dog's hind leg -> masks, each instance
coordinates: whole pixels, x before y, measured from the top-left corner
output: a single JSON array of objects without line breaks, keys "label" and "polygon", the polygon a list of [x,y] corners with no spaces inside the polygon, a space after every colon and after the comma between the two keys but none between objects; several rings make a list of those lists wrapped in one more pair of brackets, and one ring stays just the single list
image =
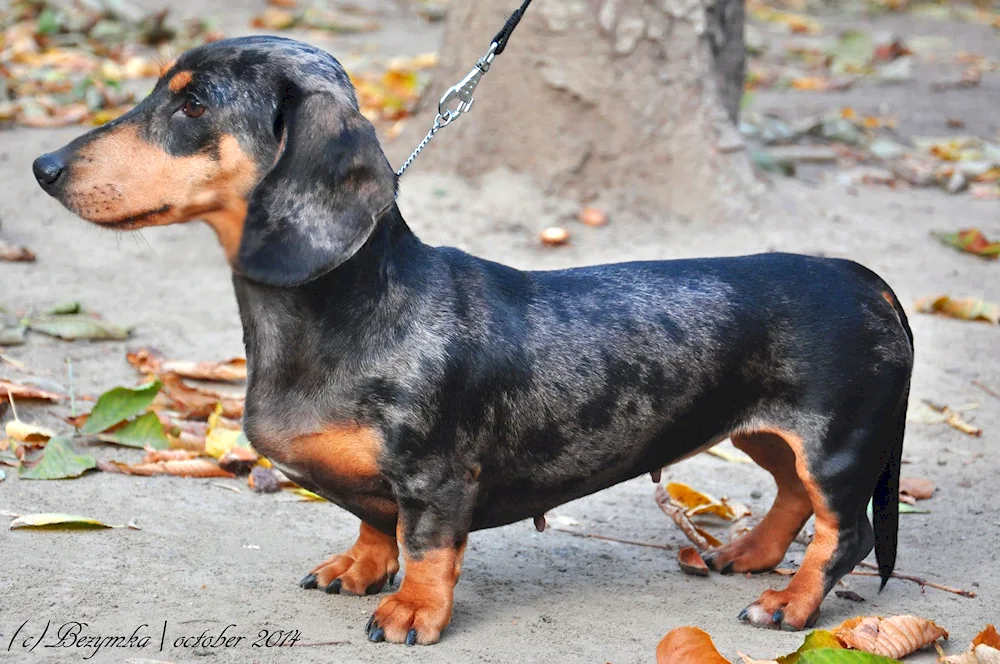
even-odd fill
[{"label": "dog's hind leg", "polygon": [[[877,428],[840,429],[827,434],[828,440],[804,440],[792,432],[775,430],[771,432],[783,437],[794,453],[796,471],[810,499],[816,517],[814,538],[807,548],[801,566],[785,589],[765,591],[759,599],[741,612],[739,618],[756,626],[793,630],[799,630],[813,625],[817,619],[821,602],[836,582],[867,556],[874,546],[874,533],[866,514],[866,506],[882,469],[869,461],[880,443]],[[838,441],[833,448],[832,440]]]},{"label": "dog's hind leg", "polygon": [[395,537],[384,533],[367,524],[362,521],[358,538],[354,545],[344,553],[334,555],[315,567],[299,584],[304,588],[323,588],[328,593],[337,594],[343,592],[358,595],[367,595],[379,592],[387,583],[391,585],[400,567],[398,560],[399,548]]},{"label": "dog's hind leg", "polygon": [[774,477],[778,490],[774,503],[765,517],[752,531],[725,545],[706,554],[705,561],[711,568],[724,574],[735,573],[761,572],[772,569],[782,561],[788,548],[813,512],[812,502],[805,486],[796,471],[795,454],[791,447],[779,436],[771,433],[754,433],[743,435],[733,435],[732,440],[734,445],[745,452],[759,465]]}]

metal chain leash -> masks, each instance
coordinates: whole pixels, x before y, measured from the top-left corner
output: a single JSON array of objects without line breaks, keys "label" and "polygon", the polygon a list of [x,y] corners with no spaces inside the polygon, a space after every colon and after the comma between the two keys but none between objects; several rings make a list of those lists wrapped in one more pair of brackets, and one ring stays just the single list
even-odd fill
[{"label": "metal chain leash", "polygon": [[444,128],[470,110],[473,104],[475,91],[484,74],[488,73],[495,56],[503,52],[513,30],[517,25],[532,0],[524,0],[523,4],[510,16],[502,29],[494,38],[488,51],[477,62],[471,71],[460,81],[448,89],[439,101],[437,115],[431,128],[425,137],[397,171],[397,176],[402,176],[440,129]]}]

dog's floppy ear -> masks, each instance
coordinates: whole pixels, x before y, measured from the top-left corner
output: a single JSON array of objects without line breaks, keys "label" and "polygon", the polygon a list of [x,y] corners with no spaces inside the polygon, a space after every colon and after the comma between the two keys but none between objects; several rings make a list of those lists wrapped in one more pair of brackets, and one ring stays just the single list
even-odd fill
[{"label": "dog's floppy ear", "polygon": [[290,90],[281,105],[279,121],[284,120],[284,149],[271,171],[265,176],[251,195],[235,270],[248,278],[268,285],[288,287],[302,284],[319,277],[346,261],[366,242],[376,223],[376,216],[391,204],[395,198],[396,176],[380,148],[373,126],[352,106],[328,92],[312,93]]}]

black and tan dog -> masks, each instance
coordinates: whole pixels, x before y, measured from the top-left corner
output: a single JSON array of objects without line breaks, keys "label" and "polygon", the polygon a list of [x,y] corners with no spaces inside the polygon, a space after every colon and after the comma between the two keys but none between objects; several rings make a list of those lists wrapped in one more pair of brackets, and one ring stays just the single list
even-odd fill
[{"label": "black and tan dog", "polygon": [[[815,623],[822,599],[836,582],[875,547],[884,583],[896,557],[898,480],[913,351],[906,316],[885,281],[853,262],[783,254],[605,265],[553,272],[523,272],[451,249],[425,246],[410,231],[395,204],[396,178],[357,102],[350,81],[334,57],[304,44],[278,38],[254,37],[217,42],[185,53],[136,109],[35,162],[34,171],[43,188],[80,216],[108,228],[127,229],[205,219],[214,227],[232,265],[249,366],[245,429],[252,443],[300,483],[360,517],[361,535],[349,551],[326,560],[301,585],[362,594],[380,591],[397,573],[400,544],[407,572],[398,590],[381,601],[366,629],[371,640],[433,644],[451,619],[453,596],[469,531],[510,524],[695,454],[727,437],[773,475],[779,489],[772,509],[755,530],[709,555],[710,565],[723,573],[773,569],[808,518],[815,514],[815,538],[786,590],[766,592],[739,615],[754,625],[800,629]],[[873,497],[875,529],[865,514]]]}]

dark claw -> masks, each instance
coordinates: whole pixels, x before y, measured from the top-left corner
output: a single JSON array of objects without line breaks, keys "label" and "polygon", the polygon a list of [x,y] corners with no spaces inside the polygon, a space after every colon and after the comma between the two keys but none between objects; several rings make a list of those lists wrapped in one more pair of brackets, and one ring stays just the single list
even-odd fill
[{"label": "dark claw", "polygon": [[784,631],[794,632],[799,631],[795,626],[789,623],[784,623],[784,621],[781,625],[781,629]]},{"label": "dark claw", "polygon": [[384,641],[384,631],[381,627],[377,627],[369,634],[369,640],[376,643]]},{"label": "dark claw", "polygon": [[748,609],[749,607],[742,609],[738,616],[739,621],[747,621],[748,615]]},{"label": "dark claw", "polygon": [[300,587],[307,589],[313,589],[317,588],[317,578],[316,574],[311,573],[304,577],[300,582]]},{"label": "dark claw", "polygon": [[342,585],[342,581],[338,578],[333,581],[326,587],[325,592],[328,594],[339,594],[341,590]]},{"label": "dark claw", "polygon": [[720,574],[725,575],[731,575],[733,572],[733,562],[731,561],[724,566],[719,572]]},{"label": "dark claw", "polygon": [[370,632],[375,619],[373,614],[367,623],[365,627],[365,630],[366,634]]},{"label": "dark claw", "polygon": [[388,585],[390,586],[394,585],[396,574],[394,573],[389,576],[388,581]]},{"label": "dark claw", "polygon": [[407,635],[405,642],[407,646],[412,646],[416,643],[417,635],[417,631],[414,629],[410,629]]},{"label": "dark claw", "polygon": [[366,595],[370,595],[377,594],[384,584],[380,582],[375,582],[367,587],[365,593]]},{"label": "dark claw", "polygon": [[771,618],[772,622],[776,625],[780,625],[784,619],[784,615],[783,610],[779,610],[775,611]]}]

